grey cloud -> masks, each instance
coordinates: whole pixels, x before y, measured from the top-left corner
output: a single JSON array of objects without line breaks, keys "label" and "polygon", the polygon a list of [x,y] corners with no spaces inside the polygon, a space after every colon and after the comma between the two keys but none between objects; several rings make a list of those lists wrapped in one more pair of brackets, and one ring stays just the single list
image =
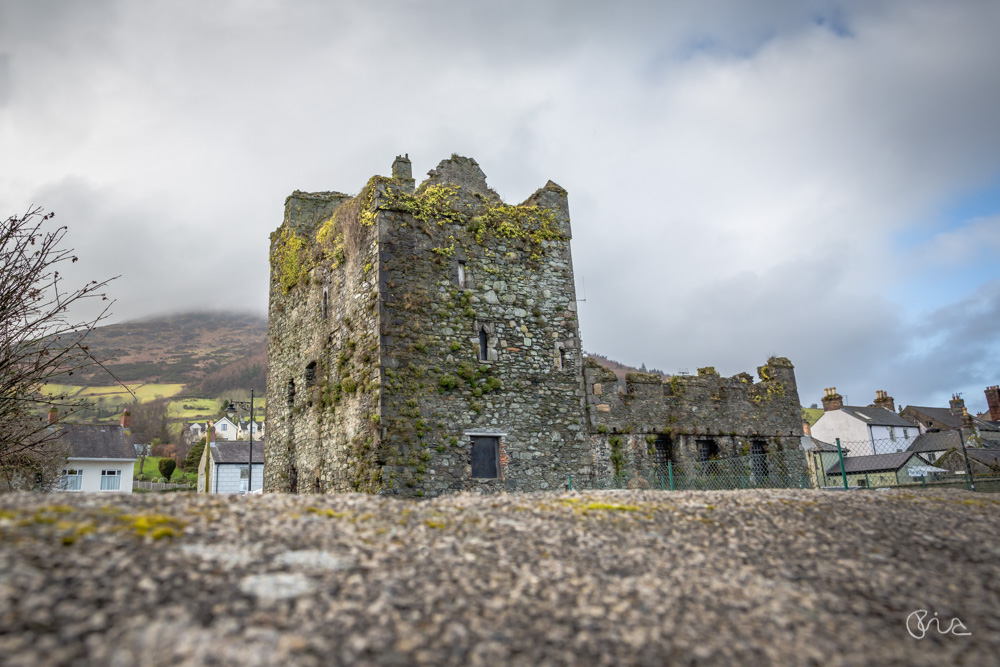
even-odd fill
[{"label": "grey cloud", "polygon": [[[283,198],[294,189],[356,191],[372,173],[386,173],[394,154],[408,152],[419,175],[453,152],[475,156],[505,199],[519,202],[550,178],[570,190],[578,284],[586,278],[588,302],[580,307],[587,349],[666,370],[712,364],[730,373],[754,367],[770,352],[790,356],[797,366],[806,405],[834,382],[864,397],[908,372],[896,355],[925,335],[907,326],[915,306],[893,301],[889,284],[920,272],[894,245],[898,234],[958,193],[1000,170],[1000,136],[992,130],[1000,110],[1000,93],[991,83],[1000,52],[995,36],[999,10],[974,3],[889,2],[569,2],[259,2],[81,3],[0,1],[0,40],[8,54],[12,98],[0,111],[0,150],[23,157],[16,172],[0,178],[0,200],[16,209],[32,200],[58,212],[89,273],[123,273],[115,288],[122,318],[180,309],[243,306],[261,312],[266,305],[268,235],[281,221]],[[989,339],[988,328],[965,330],[970,351]],[[929,375],[921,395],[939,385]]]}]

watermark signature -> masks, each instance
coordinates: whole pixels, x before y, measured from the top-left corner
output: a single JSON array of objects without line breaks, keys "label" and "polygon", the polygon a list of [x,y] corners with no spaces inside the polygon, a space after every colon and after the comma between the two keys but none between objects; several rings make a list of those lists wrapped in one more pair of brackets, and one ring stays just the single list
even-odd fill
[{"label": "watermark signature", "polygon": [[945,635],[950,634],[957,636],[972,636],[966,626],[957,617],[950,620],[947,628],[943,628],[936,611],[931,617],[928,610],[921,609],[913,612],[906,618],[906,630],[915,639],[923,639],[932,628],[939,634]]}]

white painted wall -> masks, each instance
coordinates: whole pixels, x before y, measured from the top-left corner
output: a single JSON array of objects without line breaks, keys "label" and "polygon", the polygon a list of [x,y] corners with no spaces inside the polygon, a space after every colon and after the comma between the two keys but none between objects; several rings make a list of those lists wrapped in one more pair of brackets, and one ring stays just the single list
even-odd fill
[{"label": "white painted wall", "polygon": [[[867,423],[839,410],[825,412],[811,428],[811,433],[814,438],[834,445],[837,438],[840,438],[842,446],[851,450],[845,455],[852,456],[868,455],[873,454]],[[867,446],[858,444],[859,441],[868,442]]]},{"label": "white painted wall", "polygon": [[919,431],[917,427],[895,427],[871,425],[869,429],[875,453],[881,454],[905,451],[912,443]]},{"label": "white painted wall", "polygon": [[[86,492],[115,493],[131,493],[133,486],[134,459],[128,460],[93,459],[74,459],[70,458],[64,469],[73,469],[82,471],[81,491]],[[101,491],[101,484],[102,470],[121,470],[119,491]]]},{"label": "white painted wall", "polygon": [[216,440],[237,440],[237,427],[227,418],[224,417],[214,423],[216,436]]},{"label": "white painted wall", "polygon": [[[215,464],[212,468],[212,492],[223,494],[243,493],[246,489],[246,480],[241,478],[242,471],[246,470],[246,464]],[[261,489],[263,485],[263,464],[253,464],[251,491]]]}]

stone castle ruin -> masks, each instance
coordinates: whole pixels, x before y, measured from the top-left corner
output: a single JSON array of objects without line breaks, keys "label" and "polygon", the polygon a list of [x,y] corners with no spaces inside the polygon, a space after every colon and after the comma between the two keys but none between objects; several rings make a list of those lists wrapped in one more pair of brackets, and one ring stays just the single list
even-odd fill
[{"label": "stone castle ruin", "polygon": [[522,491],[564,488],[567,482],[643,470],[658,464],[797,448],[802,431],[793,367],[786,359],[774,358],[758,369],[759,383],[746,373],[723,379],[710,367],[689,378],[630,374],[624,394],[617,391],[614,374],[582,357],[570,245],[571,235],[567,191],[550,181],[519,205],[506,205],[490,187],[476,161],[455,155],[441,162],[417,188],[408,157],[396,157],[390,177],[374,176],[355,197],[335,192],[293,193],[286,201],[284,221],[271,240],[265,490],[298,493],[354,491],[427,497],[461,490]]}]

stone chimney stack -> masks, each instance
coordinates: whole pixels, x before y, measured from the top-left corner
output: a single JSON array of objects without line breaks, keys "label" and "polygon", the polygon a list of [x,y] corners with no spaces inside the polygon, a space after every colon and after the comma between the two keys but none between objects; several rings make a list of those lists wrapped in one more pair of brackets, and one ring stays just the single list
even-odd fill
[{"label": "stone chimney stack", "polygon": [[960,417],[965,413],[965,406],[964,399],[962,399],[960,394],[953,394],[953,398],[950,402],[950,411],[953,416]]},{"label": "stone chimney stack", "polygon": [[967,408],[963,408],[963,412],[961,418],[962,428],[969,430],[976,432],[975,423],[972,416],[968,412]]},{"label": "stone chimney stack", "polygon": [[48,412],[48,422],[51,426],[58,422],[58,411],[56,407],[52,406]]},{"label": "stone chimney stack", "polygon": [[412,194],[415,189],[415,181],[412,176],[412,164],[408,157],[408,153],[404,156],[397,156],[394,161],[392,167],[392,176],[394,180],[398,182],[405,191]]},{"label": "stone chimney stack", "polygon": [[988,408],[987,418],[991,421],[1000,421],[1000,385],[989,386],[985,391]]},{"label": "stone chimney stack", "polygon": [[877,390],[874,406],[884,408],[892,412],[895,412],[894,398],[888,395],[886,391],[882,390]]},{"label": "stone chimney stack", "polygon": [[125,430],[130,430],[130,422],[131,418],[130,411],[124,410],[120,418],[120,424]]},{"label": "stone chimney stack", "polygon": [[843,406],[843,397],[837,393],[835,387],[823,389],[825,394],[822,401],[824,411],[832,411],[841,409]]}]

